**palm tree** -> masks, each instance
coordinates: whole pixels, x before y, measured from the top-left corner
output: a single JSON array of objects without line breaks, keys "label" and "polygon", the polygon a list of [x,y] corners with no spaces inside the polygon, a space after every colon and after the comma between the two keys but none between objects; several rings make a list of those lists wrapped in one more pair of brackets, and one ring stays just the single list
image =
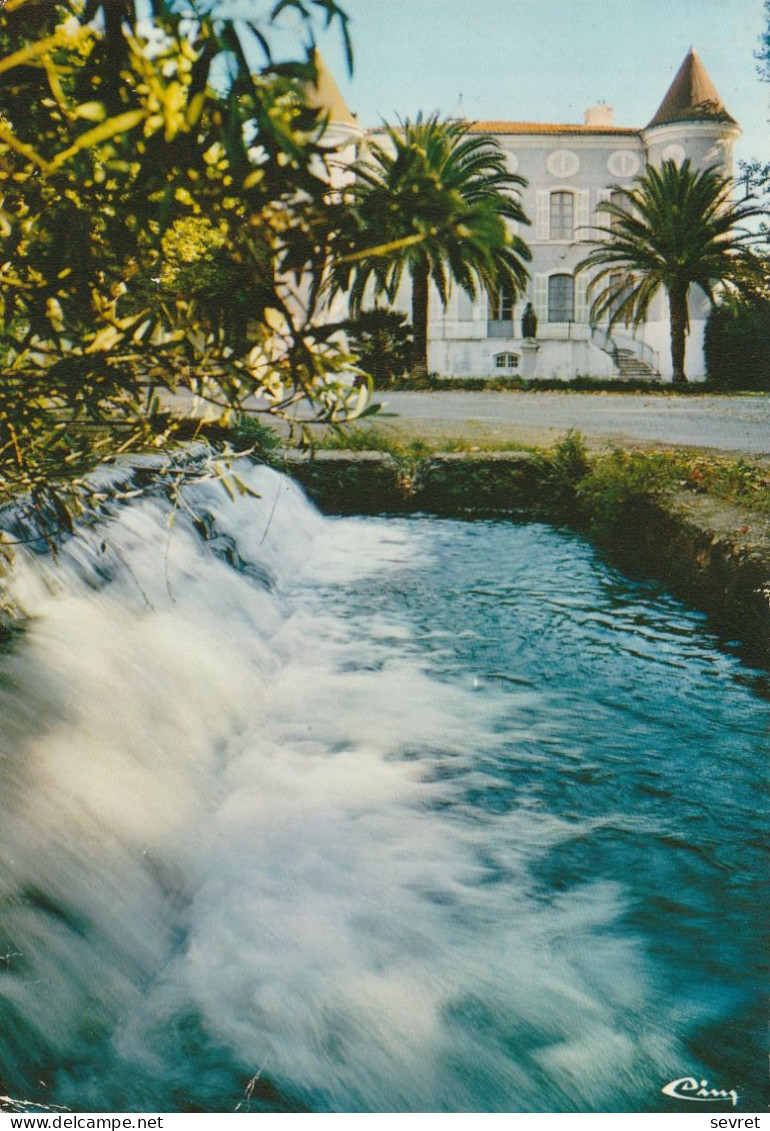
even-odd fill
[{"label": "palm tree", "polygon": [[712,167],[702,171],[693,170],[688,158],[681,165],[669,160],[636,178],[634,188],[613,187],[614,200],[601,203],[597,209],[609,215],[610,224],[595,229],[606,240],[578,264],[579,270],[598,266],[602,268],[588,286],[593,297],[591,312],[592,322],[609,314],[610,327],[621,321],[636,328],[645,321],[652,299],[662,289],[668,295],[671,353],[674,383],[685,383],[685,346],[689,330],[688,299],[691,287],[699,286],[714,306],[719,284],[725,284],[741,291],[749,291],[760,263],[748,246],[759,237],[741,225],[749,218],[763,214],[763,209],[747,202],[734,203],[730,200],[731,180]]},{"label": "palm tree", "polygon": [[413,374],[427,372],[428,309],[431,279],[446,306],[451,280],[473,299],[482,288],[491,292],[504,284],[516,295],[525,287],[528,273],[524,263],[531,258],[527,244],[511,231],[508,221],[529,224],[516,193],[527,182],[507,171],[504,152],[493,138],[468,133],[468,123],[418,115],[414,121],[406,120],[397,127],[387,127],[384,143],[372,143],[365,158],[354,166],[356,178],[349,194],[357,229],[353,251],[340,259],[333,272],[336,289],[348,291],[352,315],[358,314],[367,293],[393,301],[405,274],[412,279]]}]

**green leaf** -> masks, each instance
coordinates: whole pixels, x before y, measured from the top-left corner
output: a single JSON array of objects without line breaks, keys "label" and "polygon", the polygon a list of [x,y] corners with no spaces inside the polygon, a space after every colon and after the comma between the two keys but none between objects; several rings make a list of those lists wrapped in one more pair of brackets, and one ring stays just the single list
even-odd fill
[{"label": "green leaf", "polygon": [[94,101],[79,104],[75,109],[74,113],[76,117],[92,121],[103,121],[106,115],[106,109],[103,103]]}]

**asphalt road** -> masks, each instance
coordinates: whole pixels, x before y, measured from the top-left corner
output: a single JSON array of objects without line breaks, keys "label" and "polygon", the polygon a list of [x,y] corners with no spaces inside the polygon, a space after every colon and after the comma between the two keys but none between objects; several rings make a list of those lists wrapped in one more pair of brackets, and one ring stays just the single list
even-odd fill
[{"label": "asphalt road", "polygon": [[550,444],[570,429],[578,429],[592,446],[623,445],[703,448],[770,458],[770,397],[766,395],[726,397],[710,396],[656,396],[617,394],[454,392],[395,392],[376,394],[383,407],[374,423],[385,430],[433,441],[462,438],[471,445],[474,441],[538,444]]}]

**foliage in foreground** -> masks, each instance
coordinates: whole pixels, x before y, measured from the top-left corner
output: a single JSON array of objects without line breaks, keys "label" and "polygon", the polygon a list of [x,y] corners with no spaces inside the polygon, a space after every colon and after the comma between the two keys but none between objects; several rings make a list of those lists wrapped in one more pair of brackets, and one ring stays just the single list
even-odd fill
[{"label": "foliage in foreground", "polygon": [[[304,84],[313,82],[312,24],[316,16],[345,30],[345,16],[333,0],[280,0],[261,24],[213,17],[204,6],[187,7],[168,0],[7,0],[0,25],[0,327],[0,503],[21,495],[42,505],[56,496],[66,523],[70,505],[56,486],[65,480],[74,490],[96,461],[139,449],[166,450],[179,432],[178,396],[205,406],[227,419],[256,395],[270,414],[285,415],[304,397],[325,420],[354,416],[365,407],[367,390],[352,388],[356,372],[341,339],[331,336],[319,315],[320,283],[332,248],[344,240],[344,208],[328,187],[323,119],[303,101]],[[269,37],[274,18],[287,9],[303,29],[307,50],[291,64],[271,65]]]}]

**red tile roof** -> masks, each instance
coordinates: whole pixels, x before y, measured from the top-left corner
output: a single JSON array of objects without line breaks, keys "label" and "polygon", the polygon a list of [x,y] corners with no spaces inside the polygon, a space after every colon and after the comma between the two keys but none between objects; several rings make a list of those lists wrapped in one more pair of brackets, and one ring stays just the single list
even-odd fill
[{"label": "red tile roof", "polygon": [[518,134],[546,134],[567,133],[596,135],[600,134],[627,135],[637,136],[642,132],[638,129],[612,126],[601,126],[577,124],[563,124],[490,120],[473,122],[469,125],[468,132],[473,133]]}]

